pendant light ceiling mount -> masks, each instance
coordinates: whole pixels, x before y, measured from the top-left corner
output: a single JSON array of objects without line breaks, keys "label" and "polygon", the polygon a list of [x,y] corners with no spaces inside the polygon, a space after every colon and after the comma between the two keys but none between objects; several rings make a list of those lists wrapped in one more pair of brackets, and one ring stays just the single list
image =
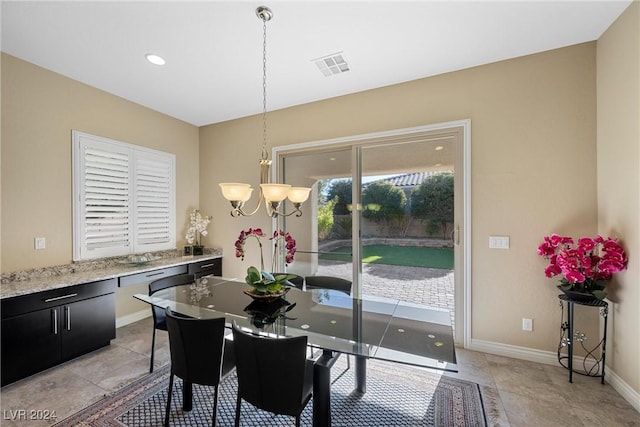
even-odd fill
[{"label": "pendant light ceiling mount", "polygon": [[[239,183],[219,183],[223,196],[232,204],[231,216],[235,217],[244,216],[250,216],[256,213],[264,201],[267,213],[271,217],[295,215],[299,217],[303,214],[299,206],[309,197],[310,188],[300,187],[293,187],[287,184],[270,183],[269,179],[271,162],[268,158],[268,153],[266,147],[267,133],[266,63],[266,54],[267,38],[266,23],[273,18],[273,12],[267,6],[261,6],[256,9],[255,13],[263,23],[263,110],[262,114],[263,126],[263,139],[260,164],[260,190],[258,203],[255,209],[250,213],[243,210],[244,204],[250,199],[253,190],[249,184]],[[293,211],[286,214],[278,210],[282,201],[288,197],[294,207]]]}]

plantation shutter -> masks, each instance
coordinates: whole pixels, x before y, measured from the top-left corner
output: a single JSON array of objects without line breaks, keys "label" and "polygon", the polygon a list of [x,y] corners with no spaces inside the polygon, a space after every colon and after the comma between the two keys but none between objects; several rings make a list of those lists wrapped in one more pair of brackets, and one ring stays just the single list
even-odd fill
[{"label": "plantation shutter", "polygon": [[172,235],[171,219],[173,215],[172,207],[173,181],[173,165],[170,158],[146,153],[136,153],[134,178],[135,184],[135,197],[136,223],[135,242],[137,251],[146,251],[155,250],[162,247],[171,241]]},{"label": "plantation shutter", "polygon": [[73,136],[74,195],[74,260],[91,259],[160,250],[175,249],[175,156],[169,154],[74,131]]}]

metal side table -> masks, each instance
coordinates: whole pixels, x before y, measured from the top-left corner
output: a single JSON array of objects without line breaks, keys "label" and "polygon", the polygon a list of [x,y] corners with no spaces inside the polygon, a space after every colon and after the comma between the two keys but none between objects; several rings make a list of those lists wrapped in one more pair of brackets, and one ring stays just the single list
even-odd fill
[{"label": "metal side table", "polygon": [[[572,382],[574,372],[582,375],[601,378],[601,384],[604,384],[607,328],[608,303],[602,300],[595,299],[587,301],[580,301],[571,299],[566,295],[562,294],[558,295],[559,301],[562,311],[561,336],[557,353],[559,363],[569,371],[569,382]],[[589,348],[584,344],[587,339],[585,334],[579,331],[574,331],[574,312],[575,304],[591,307],[595,307],[600,308],[600,314],[604,320],[604,329],[602,338],[593,348]],[[573,360],[574,346],[577,341],[586,353],[583,360],[582,369],[575,369],[573,365]],[[567,308],[566,321],[564,314],[564,306],[566,302]],[[567,349],[566,354],[563,354],[563,348]]]}]

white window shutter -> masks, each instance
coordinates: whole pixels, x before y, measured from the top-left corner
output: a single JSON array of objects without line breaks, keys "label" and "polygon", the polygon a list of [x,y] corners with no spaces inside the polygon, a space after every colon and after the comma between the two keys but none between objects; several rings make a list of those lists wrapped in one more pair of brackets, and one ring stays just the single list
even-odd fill
[{"label": "white window shutter", "polygon": [[175,249],[175,155],[119,142],[79,132],[73,130],[73,183],[74,187],[73,244],[74,261],[162,250]]},{"label": "white window shutter", "polygon": [[134,246],[135,244],[135,252],[141,252],[166,249],[168,245],[175,247],[175,214],[173,208],[175,191],[173,187],[174,162],[172,157],[158,155],[146,152],[135,152],[134,157],[134,185],[135,191],[134,198],[136,217]]}]

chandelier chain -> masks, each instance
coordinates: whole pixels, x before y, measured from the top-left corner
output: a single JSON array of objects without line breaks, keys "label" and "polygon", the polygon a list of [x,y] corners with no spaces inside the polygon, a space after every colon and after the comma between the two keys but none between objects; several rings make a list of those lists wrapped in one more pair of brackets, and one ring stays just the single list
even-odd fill
[{"label": "chandelier chain", "polygon": [[268,155],[266,147],[267,143],[267,120],[266,116],[267,112],[267,99],[266,70],[267,60],[266,56],[267,38],[267,34],[266,23],[267,19],[263,18],[263,57],[262,61],[263,65],[263,80],[262,84],[263,88],[263,112],[262,112],[263,130],[262,160],[268,160]]}]

